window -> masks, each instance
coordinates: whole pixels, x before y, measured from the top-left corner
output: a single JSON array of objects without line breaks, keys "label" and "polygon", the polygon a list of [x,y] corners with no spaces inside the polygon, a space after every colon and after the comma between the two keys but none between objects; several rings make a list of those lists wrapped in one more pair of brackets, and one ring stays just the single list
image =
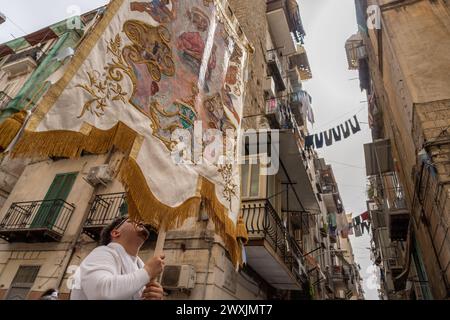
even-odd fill
[{"label": "window", "polygon": [[285,195],[284,191],[282,194],[281,189],[282,187],[278,177],[275,175],[271,175],[273,176],[267,176],[267,181],[268,185],[267,190],[267,197],[274,208],[277,212],[281,212],[281,199],[282,195]]},{"label": "window", "polygon": [[40,266],[20,266],[13,280],[10,288],[7,295],[6,300],[25,300],[28,294],[34,283],[40,269]]},{"label": "window", "polygon": [[77,177],[77,173],[66,173],[56,175],[44,199],[44,203],[39,209],[33,221],[31,226],[34,228],[42,227],[46,227],[51,229],[55,223],[63,206],[63,201],[66,201],[67,198]]},{"label": "window", "polygon": [[260,187],[260,164],[252,164],[246,163],[241,166],[241,192],[243,197],[257,197],[261,196],[260,193],[261,188]]}]

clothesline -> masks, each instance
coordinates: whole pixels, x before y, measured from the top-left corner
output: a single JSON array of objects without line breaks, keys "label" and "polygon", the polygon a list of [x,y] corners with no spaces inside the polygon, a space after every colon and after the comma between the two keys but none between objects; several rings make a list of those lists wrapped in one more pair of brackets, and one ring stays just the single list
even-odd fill
[{"label": "clothesline", "polygon": [[340,120],[344,118],[350,114],[351,114],[357,110],[355,114],[357,115],[358,114],[364,110],[365,110],[366,107],[365,106],[361,107],[360,107],[353,109],[350,111],[346,113],[345,113],[338,117],[322,125],[314,130],[319,131],[326,127],[330,124],[336,122],[338,121],[336,120]]},{"label": "clothesline", "polygon": [[353,121],[350,119],[339,125],[326,131],[308,135],[305,139],[305,149],[320,149],[325,146],[327,147],[331,146],[335,142],[339,142],[348,138],[353,134],[353,135],[361,131],[361,128],[356,113],[353,117]]},{"label": "clothesline", "polygon": [[364,169],[364,170],[367,168],[363,167],[362,167],[350,164],[340,162],[336,161],[332,161],[327,159],[327,162],[332,163],[339,165],[346,166],[359,169]]}]

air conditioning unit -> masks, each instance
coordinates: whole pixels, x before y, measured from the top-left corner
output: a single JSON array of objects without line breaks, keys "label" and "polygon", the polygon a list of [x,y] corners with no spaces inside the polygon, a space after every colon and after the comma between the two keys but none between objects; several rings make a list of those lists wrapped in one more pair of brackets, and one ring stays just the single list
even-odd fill
[{"label": "air conditioning unit", "polygon": [[100,184],[104,185],[105,186],[110,182],[113,180],[112,173],[112,171],[109,165],[103,165],[99,166],[93,167],[89,170],[89,172],[85,180],[94,187]]},{"label": "air conditioning unit", "polygon": [[164,289],[169,290],[189,290],[195,288],[196,278],[196,273],[194,267],[191,265],[166,265],[161,277],[161,284]]}]

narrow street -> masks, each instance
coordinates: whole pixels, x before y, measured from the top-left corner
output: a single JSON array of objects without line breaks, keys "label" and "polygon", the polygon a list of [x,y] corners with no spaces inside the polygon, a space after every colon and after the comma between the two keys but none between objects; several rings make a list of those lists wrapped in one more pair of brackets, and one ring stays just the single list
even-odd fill
[{"label": "narrow street", "polygon": [[[220,311],[215,305],[190,306],[189,301],[402,300],[449,300],[450,288],[450,137],[450,3],[446,0],[75,0],[0,1],[0,300],[147,300],[186,301],[177,307],[176,315],[212,316]],[[272,305],[224,305],[222,315],[270,315]]]}]

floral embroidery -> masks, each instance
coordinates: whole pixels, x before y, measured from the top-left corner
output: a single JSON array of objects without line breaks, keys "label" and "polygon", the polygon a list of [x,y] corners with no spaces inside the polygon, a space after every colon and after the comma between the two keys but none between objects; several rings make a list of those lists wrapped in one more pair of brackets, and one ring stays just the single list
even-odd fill
[{"label": "floral embroidery", "polygon": [[93,98],[85,103],[82,112],[78,117],[79,118],[83,117],[86,111],[88,111],[97,116],[103,116],[108,100],[114,101],[119,100],[125,103],[125,99],[127,94],[124,92],[120,83],[112,81],[108,78],[105,80],[100,80],[100,73],[95,70],[91,72],[88,72],[89,84],[78,85],[76,86],[85,89]]},{"label": "floral embroidery", "polygon": [[237,193],[237,189],[238,185],[235,182],[234,176],[233,173],[233,165],[231,164],[226,164],[222,165],[218,165],[218,171],[221,175],[224,182],[224,189],[222,194],[225,199],[231,203],[233,197],[238,197]]}]

